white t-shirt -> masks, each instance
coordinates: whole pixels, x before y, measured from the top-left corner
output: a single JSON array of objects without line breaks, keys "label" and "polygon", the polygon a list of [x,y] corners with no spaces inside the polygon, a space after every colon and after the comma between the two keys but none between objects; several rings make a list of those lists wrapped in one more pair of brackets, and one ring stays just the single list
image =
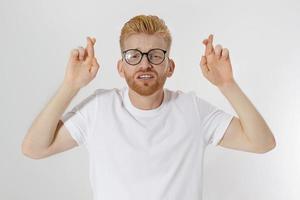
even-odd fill
[{"label": "white t-shirt", "polygon": [[118,89],[98,89],[88,97],[63,116],[64,124],[78,144],[83,146],[87,149],[89,157],[90,177],[94,200],[202,200],[202,183],[203,155],[207,144],[217,145],[234,115],[225,112],[197,96],[192,92],[185,93],[179,90],[175,91],[164,88],[164,98],[162,103],[158,108],[150,110],[141,110],[132,105],[128,95],[128,86]]}]

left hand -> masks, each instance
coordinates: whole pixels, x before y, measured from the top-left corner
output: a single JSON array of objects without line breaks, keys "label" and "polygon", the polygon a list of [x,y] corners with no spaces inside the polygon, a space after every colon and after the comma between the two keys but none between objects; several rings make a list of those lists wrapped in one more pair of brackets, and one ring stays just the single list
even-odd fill
[{"label": "left hand", "polygon": [[213,36],[211,33],[208,38],[208,39],[203,40],[203,44],[206,46],[205,49],[205,54],[206,55],[202,56],[200,64],[202,72],[206,79],[207,79],[213,84],[218,87],[221,87],[227,84],[234,82],[233,74],[229,54],[229,50],[226,48],[222,48],[222,46],[220,45],[216,45],[214,49],[213,44]]}]

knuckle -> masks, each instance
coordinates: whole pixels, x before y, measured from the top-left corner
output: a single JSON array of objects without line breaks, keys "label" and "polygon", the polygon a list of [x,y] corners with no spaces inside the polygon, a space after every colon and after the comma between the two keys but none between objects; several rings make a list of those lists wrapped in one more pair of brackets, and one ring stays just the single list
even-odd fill
[{"label": "knuckle", "polygon": [[71,54],[76,53],[79,51],[76,49],[72,49],[71,52]]},{"label": "knuckle", "polygon": [[83,52],[84,51],[83,47],[78,47],[77,50],[78,48],[79,52]]}]

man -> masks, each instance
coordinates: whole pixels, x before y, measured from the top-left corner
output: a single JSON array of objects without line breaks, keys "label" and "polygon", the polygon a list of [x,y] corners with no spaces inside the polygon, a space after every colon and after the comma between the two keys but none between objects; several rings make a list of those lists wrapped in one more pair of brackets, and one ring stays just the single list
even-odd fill
[{"label": "man", "polygon": [[95,39],[87,38],[87,48],[80,47],[72,51],[63,83],[55,96],[35,120],[28,132],[23,143],[23,153],[32,158],[39,159],[68,150],[78,145],[84,145],[88,150],[90,162],[90,176],[95,200],[151,200],[200,200],[202,193],[202,179],[203,155],[208,144],[219,145],[226,148],[256,153],[265,153],[275,147],[275,140],[272,133],[261,116],[238,86],[234,79],[228,50],[220,45],[214,47],[212,34],[203,41],[206,54],[202,56],[200,64],[203,75],[222,92],[236,111],[238,118],[227,113],[197,96],[193,92],[187,93],[169,90],[163,87],[166,79],[172,76],[175,68],[175,63],[169,56],[171,44],[171,35],[163,20],[155,16],[140,15],[129,20],[122,28],[120,39],[120,44],[122,57],[118,62],[118,71],[121,77],[125,78],[128,86],[120,89],[98,89],[91,95],[62,117],[63,112],[80,89],[89,83],[96,76],[99,66],[94,51]]}]

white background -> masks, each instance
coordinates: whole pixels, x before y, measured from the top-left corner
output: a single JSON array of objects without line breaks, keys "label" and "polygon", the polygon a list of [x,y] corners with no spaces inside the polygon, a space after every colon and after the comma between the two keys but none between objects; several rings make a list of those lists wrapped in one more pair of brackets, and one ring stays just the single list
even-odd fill
[{"label": "white background", "polygon": [[235,78],[238,84],[260,112],[272,130],[277,141],[277,148],[265,154],[256,154],[227,149],[220,147],[209,147],[206,152],[204,174],[204,200],[300,200],[300,124],[300,5],[299,1],[261,1],[257,0],[245,1],[236,0],[218,1],[213,0],[207,1],[138,1],[126,0],[92,1],[40,0],[32,1],[0,0],[0,7],[0,87],[1,91],[0,172],[0,199],[13,200],[50,200],[57,199],[88,200],[92,198],[88,174],[88,158],[85,148],[78,148],[40,160],[34,160],[24,156],[21,151],[21,143],[33,120],[55,93],[63,79],[69,54],[72,48],[86,45],[86,35],[98,38],[95,47],[96,55],[101,66],[96,77],[89,85],[82,89],[69,106],[67,111],[97,88],[121,88],[127,83],[118,74],[116,64],[120,57],[119,36],[122,25],[133,16],[140,14],[154,14],[164,19],[172,33],[173,41],[171,56],[177,63],[173,76],[167,80],[165,87],[175,90],[195,91],[198,95],[226,111],[235,114],[235,112],[221,92],[202,75],[199,63],[204,50],[203,40],[211,33],[215,35],[215,44],[220,44],[229,49]]}]

